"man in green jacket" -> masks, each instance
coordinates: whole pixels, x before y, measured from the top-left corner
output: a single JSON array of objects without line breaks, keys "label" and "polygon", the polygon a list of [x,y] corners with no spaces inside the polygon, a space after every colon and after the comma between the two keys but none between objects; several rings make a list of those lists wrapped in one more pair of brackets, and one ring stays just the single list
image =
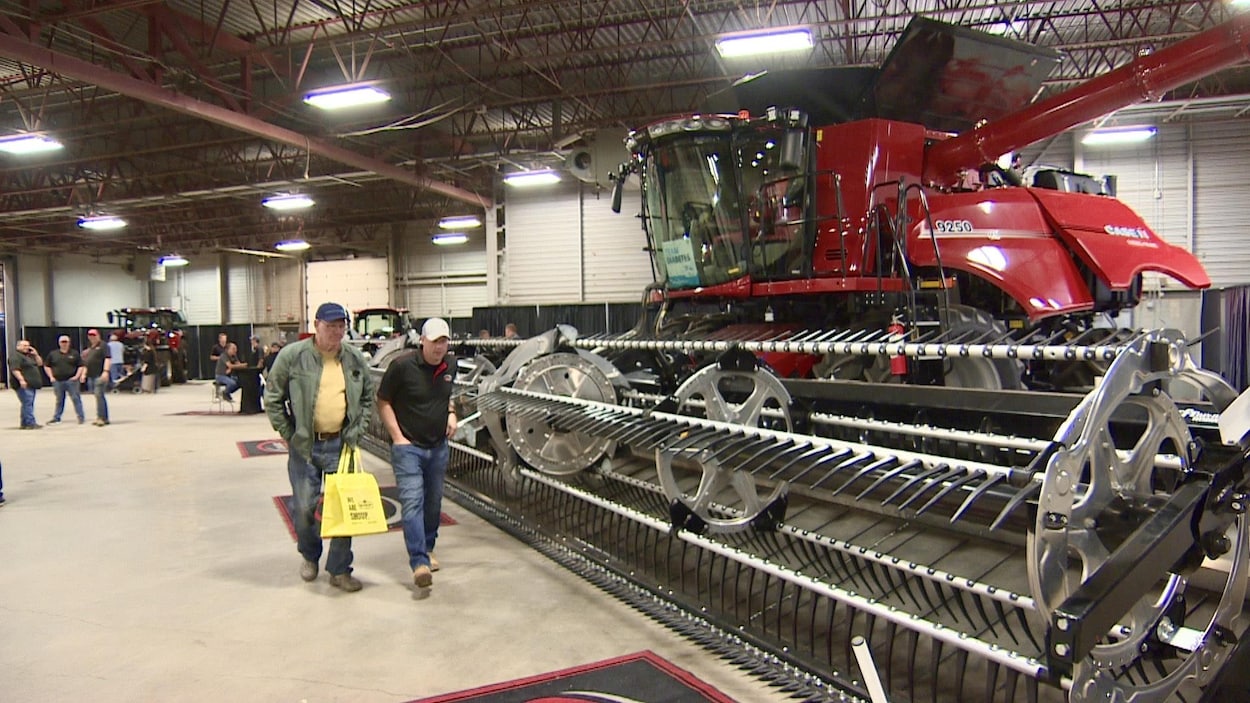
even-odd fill
[{"label": "man in green jacket", "polygon": [[[324,473],[335,473],[343,447],[358,446],[371,419],[375,392],[367,361],[356,348],[342,344],[348,324],[348,313],[341,304],[327,302],[319,306],[315,317],[314,336],[284,347],[277,357],[269,374],[264,395],[266,411],[272,426],[288,443],[288,471],[294,502],[292,519],[297,536],[297,548],[303,558],[300,574],[303,581],[313,581],[317,578],[323,543],[315,513]],[[326,563],[331,585],[348,592],[360,591],[362,583],[351,575],[351,538],[332,538]]]}]

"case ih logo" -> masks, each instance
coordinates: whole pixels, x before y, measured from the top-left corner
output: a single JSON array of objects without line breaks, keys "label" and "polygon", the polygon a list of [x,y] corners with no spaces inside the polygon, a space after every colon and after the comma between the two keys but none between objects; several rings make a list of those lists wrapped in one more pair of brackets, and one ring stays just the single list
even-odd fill
[{"label": "case ih logo", "polygon": [[1150,240],[1150,235],[1145,229],[1138,227],[1129,227],[1114,225],[1105,225],[1104,230],[1107,234],[1131,239]]}]

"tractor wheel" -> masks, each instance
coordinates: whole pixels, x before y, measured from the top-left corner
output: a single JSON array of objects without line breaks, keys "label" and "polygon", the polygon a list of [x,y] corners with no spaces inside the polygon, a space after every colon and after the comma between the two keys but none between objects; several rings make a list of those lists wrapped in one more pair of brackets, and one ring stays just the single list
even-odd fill
[{"label": "tractor wheel", "polygon": [[187,368],[188,364],[187,357],[185,350],[180,349],[171,352],[171,372],[172,382],[178,384],[183,384],[187,382]]},{"label": "tractor wheel", "polygon": [[158,368],[160,387],[166,387],[171,385],[170,370],[171,350],[166,348],[156,350],[157,366]]},{"label": "tractor wheel", "polygon": [[[981,357],[949,357],[945,360],[944,385],[951,387],[1014,390],[1024,388],[1021,380],[1023,368],[1019,362],[1009,359],[992,359]],[[961,305],[951,305],[948,309],[948,317],[946,321],[946,338],[961,344],[960,340],[980,341],[1003,339],[1006,335],[1006,327],[983,310]]]}]

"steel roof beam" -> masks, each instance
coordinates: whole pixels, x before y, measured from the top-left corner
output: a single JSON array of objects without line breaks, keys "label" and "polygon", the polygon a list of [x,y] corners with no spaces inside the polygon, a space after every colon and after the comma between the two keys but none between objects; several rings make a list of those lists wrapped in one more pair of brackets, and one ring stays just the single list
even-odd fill
[{"label": "steel roof beam", "polygon": [[302,148],[343,164],[374,172],[391,179],[420,189],[433,191],[463,202],[486,209],[492,207],[492,200],[450,184],[433,180],[366,156],[224,108],[187,97],[171,90],[103,69],[73,57],[48,50],[12,35],[0,34],[0,55],[35,66],[72,79],[81,80],[135,99],[278,142]]}]

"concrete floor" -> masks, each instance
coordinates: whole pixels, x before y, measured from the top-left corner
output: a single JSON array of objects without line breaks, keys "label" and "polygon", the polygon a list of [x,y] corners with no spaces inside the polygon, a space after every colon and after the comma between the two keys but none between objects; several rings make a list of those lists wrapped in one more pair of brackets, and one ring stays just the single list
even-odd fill
[{"label": "concrete floor", "polygon": [[[110,394],[111,426],[93,427],[93,399],[85,396],[88,424],[79,426],[70,407],[63,424],[21,432],[16,393],[0,394],[0,459],[7,502],[0,515],[0,701],[340,701],[393,703],[493,683],[650,649],[741,702],[791,700],[628,608],[452,503],[443,507],[460,524],[443,528],[437,552],[443,567],[426,592],[412,587],[400,532],[355,539],[355,573],[365,585],[361,593],[347,594],[330,587],[326,575],[307,585],[298,576],[300,558],[271,497],[290,493],[283,455],[242,459],[235,442],[275,438],[265,416],[180,416],[173,413],[210,408],[208,382],[195,382],[150,395]],[[388,463],[366,454],[366,466],[384,486],[394,483]],[[36,415],[41,424],[51,418],[54,396],[47,388],[38,393]]]}]

